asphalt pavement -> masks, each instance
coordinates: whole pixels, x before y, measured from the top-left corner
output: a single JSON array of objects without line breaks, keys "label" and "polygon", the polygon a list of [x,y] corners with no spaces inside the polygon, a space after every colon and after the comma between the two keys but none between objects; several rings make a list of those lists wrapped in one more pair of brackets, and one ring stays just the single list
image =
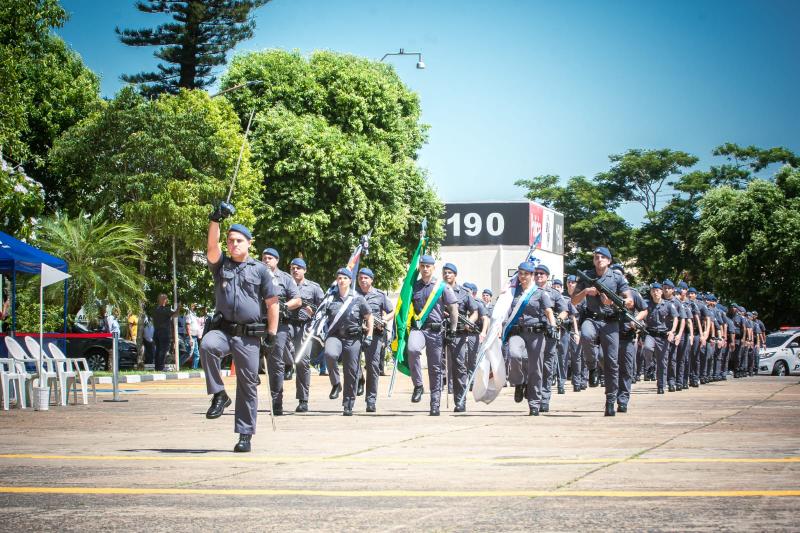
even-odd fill
[{"label": "asphalt pavement", "polygon": [[[388,378],[382,378],[377,413],[365,413],[363,396],[358,399],[354,417],[342,417],[340,400],[328,400],[328,377],[312,377],[310,413],[294,414],[294,381],[286,382],[286,416],[277,417],[275,431],[271,430],[266,389],[262,384],[258,429],[251,454],[234,454],[233,409],[214,421],[203,417],[210,401],[201,378],[122,385],[124,403],[112,403],[110,387],[101,385],[97,404],[57,407],[41,412],[15,409],[0,412],[0,530],[18,531],[114,529],[141,531],[458,531],[797,530],[800,495],[800,386],[796,377],[753,377],[709,384],[697,389],[657,395],[652,381],[636,384],[628,413],[603,417],[604,396],[600,388],[553,396],[550,413],[529,418],[525,404],[515,404],[511,387],[490,405],[469,403],[467,413],[455,414],[442,403],[442,417],[427,416],[427,394],[419,404],[410,403],[410,380],[401,375],[392,399],[386,397]],[[235,379],[227,378],[229,395],[235,391]]]}]

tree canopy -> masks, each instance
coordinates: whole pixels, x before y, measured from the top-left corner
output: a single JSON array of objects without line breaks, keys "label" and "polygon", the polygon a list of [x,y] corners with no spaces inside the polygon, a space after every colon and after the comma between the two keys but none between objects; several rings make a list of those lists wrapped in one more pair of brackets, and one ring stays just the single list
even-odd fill
[{"label": "tree canopy", "polygon": [[137,85],[143,94],[177,93],[181,89],[201,89],[210,86],[217,78],[212,74],[214,67],[226,64],[226,54],[241,41],[252,37],[255,24],[251,13],[271,0],[190,0],[184,1],[140,0],[135,3],[138,10],[150,14],[171,15],[173,20],[153,28],[115,30],[122,43],[131,46],[159,46],[153,55],[165,63],[158,63],[157,71],[121,76],[122,80]]},{"label": "tree canopy", "polygon": [[393,287],[405,270],[423,218],[428,218],[432,241],[438,241],[443,234],[440,219],[444,207],[414,160],[426,137],[427,127],[419,122],[420,108],[418,96],[406,88],[389,65],[353,56],[329,52],[316,52],[307,59],[294,52],[266,51],[236,56],[222,81],[223,89],[254,81],[264,81],[227,93],[244,125],[253,109],[257,110],[253,134],[253,159],[264,180],[255,236],[259,248],[274,246],[285,257],[304,256],[309,264],[309,275],[326,283],[345,260],[360,236],[373,228],[369,259],[365,261],[377,274],[376,285]]}]

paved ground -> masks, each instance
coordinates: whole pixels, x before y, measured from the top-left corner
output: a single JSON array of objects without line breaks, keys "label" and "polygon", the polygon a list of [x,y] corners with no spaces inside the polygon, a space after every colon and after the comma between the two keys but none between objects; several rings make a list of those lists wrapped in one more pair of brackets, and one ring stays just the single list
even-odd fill
[{"label": "paved ground", "polygon": [[[48,412],[19,411],[0,412],[0,530],[83,530],[87,528],[147,530],[413,531],[650,530],[797,530],[800,505],[800,388],[797,378],[760,377],[710,384],[698,389],[658,396],[651,382],[637,385],[629,413],[610,418],[602,417],[603,397],[598,388],[554,397],[551,414],[529,418],[524,404],[514,404],[510,388],[489,406],[470,405],[468,413],[428,417],[426,403],[410,404],[409,380],[401,375],[393,399],[387,400],[383,381],[377,414],[365,414],[361,397],[354,418],[341,417],[339,401],[328,400],[328,378],[313,377],[311,413],[277,418],[277,432],[272,431],[266,409],[261,412],[253,453],[246,456],[230,453],[234,442],[232,409],[215,422],[203,418],[208,402],[201,379],[124,385],[126,403],[106,403],[111,391],[100,392],[98,404],[53,409]],[[286,385],[293,397],[294,382]]]}]

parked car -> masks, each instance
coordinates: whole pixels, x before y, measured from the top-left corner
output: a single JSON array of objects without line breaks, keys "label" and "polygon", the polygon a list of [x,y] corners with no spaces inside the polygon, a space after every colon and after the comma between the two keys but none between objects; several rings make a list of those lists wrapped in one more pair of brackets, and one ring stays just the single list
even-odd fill
[{"label": "parked car", "polygon": [[[109,370],[113,368],[111,360],[113,345],[113,338],[67,338],[66,355],[73,358],[85,358],[92,370]],[[135,343],[124,339],[118,339],[119,366],[120,370],[136,368],[137,359],[137,348]],[[73,328],[73,333],[93,333],[84,326],[77,324]]]},{"label": "parked car", "polygon": [[772,333],[766,336],[766,346],[760,354],[759,369],[759,373],[780,376],[795,374],[800,374],[800,328],[782,328],[782,330],[777,332]]}]

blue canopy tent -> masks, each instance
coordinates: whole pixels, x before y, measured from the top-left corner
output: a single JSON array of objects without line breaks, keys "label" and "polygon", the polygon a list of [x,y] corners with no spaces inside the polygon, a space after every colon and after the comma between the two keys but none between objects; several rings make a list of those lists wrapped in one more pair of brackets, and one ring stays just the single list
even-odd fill
[{"label": "blue canopy tent", "polygon": [[[19,240],[5,233],[0,230],[0,273],[11,278],[11,291],[12,331],[16,333],[16,273],[41,274],[41,265],[44,264],[66,273],[68,269],[67,262]],[[67,280],[64,280],[64,332],[66,332],[67,324]]]}]

